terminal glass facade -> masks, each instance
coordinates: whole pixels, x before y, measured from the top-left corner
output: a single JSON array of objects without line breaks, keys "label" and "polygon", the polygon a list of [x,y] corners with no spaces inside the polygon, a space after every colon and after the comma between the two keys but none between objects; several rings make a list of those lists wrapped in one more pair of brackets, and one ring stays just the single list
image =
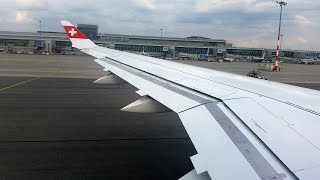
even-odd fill
[{"label": "terminal glass facade", "polygon": [[177,46],[176,45],[194,46],[225,46],[225,43],[223,42],[215,42],[197,41],[189,41],[183,40],[165,39],[154,39],[136,38],[131,38],[129,39],[123,39],[121,40],[126,40],[129,42],[139,44],[153,44],[166,45],[168,44]]},{"label": "terminal glass facade", "polygon": [[26,47],[32,45],[29,40],[25,40],[13,39],[0,39],[0,46],[13,46]]},{"label": "terminal glass facade", "polygon": [[[194,54],[207,54],[208,48],[202,48],[186,47],[175,47],[175,51],[178,53]],[[209,48],[209,55],[214,55],[216,51],[215,49]]]},{"label": "terminal glass facade", "polygon": [[[279,54],[280,57],[289,57],[293,58],[294,56],[294,52],[290,51],[280,51]],[[273,57],[275,57],[277,52],[275,51],[273,51],[272,54]]]},{"label": "terminal glass facade", "polygon": [[249,56],[261,57],[263,54],[263,50],[259,50],[243,49],[228,49],[226,50],[228,54],[234,55]]},{"label": "terminal glass facade", "polygon": [[294,56],[294,52],[290,51],[282,51],[281,50],[280,55],[284,57],[289,57],[293,58]]},{"label": "terminal glass facade", "polygon": [[98,38],[98,26],[96,25],[80,24],[78,24],[78,29],[83,33],[89,38],[92,40],[97,40]]},{"label": "terminal glass facade", "polygon": [[144,48],[144,51],[147,52],[162,53],[163,51],[163,46],[152,46],[136,45],[120,44],[115,44],[115,49],[118,50],[125,51],[129,51],[142,52]]},{"label": "terminal glass facade", "polygon": [[71,47],[72,45],[73,44],[69,41],[56,41],[56,47]]}]

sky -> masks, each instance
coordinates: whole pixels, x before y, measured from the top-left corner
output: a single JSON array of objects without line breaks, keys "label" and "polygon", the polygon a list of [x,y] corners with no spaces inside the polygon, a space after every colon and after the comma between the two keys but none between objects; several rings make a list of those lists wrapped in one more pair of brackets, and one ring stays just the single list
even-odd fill
[{"label": "sky", "polygon": [[[39,30],[39,20],[42,20],[42,30],[55,31],[63,31],[60,25],[60,20],[68,20],[74,24],[83,23],[99,25],[99,33],[110,33],[136,35],[143,35],[160,36],[160,29],[163,29],[163,37],[186,37],[194,35],[208,37],[215,39],[224,39],[238,47],[271,48],[276,48],[280,8],[275,0],[90,0],[0,0],[1,4],[0,9],[0,31],[7,31],[34,32]],[[282,49],[289,49],[314,50],[320,50],[320,0],[286,0],[289,4],[283,8],[282,36],[283,35]]]}]

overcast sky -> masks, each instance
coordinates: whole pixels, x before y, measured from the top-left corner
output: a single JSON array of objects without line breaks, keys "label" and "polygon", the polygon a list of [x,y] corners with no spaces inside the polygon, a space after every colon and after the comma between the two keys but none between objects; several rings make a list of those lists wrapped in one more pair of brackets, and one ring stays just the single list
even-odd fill
[{"label": "overcast sky", "polygon": [[[39,30],[39,23],[35,20],[42,20],[42,30],[61,31],[60,20],[68,20],[75,24],[82,23],[95,24],[99,25],[99,32],[104,33],[114,33],[138,35],[151,35],[160,36],[160,28],[164,29],[163,34],[166,36],[188,37],[186,36],[196,35],[220,39],[225,39],[236,46],[243,47],[259,47],[276,48],[277,31],[280,7],[274,0],[90,0],[1,0],[0,13],[0,30],[25,31],[35,31]],[[287,0],[288,4],[284,9],[283,14],[283,23],[282,34],[284,35],[283,42],[283,48],[296,49],[320,50],[320,0]]]}]

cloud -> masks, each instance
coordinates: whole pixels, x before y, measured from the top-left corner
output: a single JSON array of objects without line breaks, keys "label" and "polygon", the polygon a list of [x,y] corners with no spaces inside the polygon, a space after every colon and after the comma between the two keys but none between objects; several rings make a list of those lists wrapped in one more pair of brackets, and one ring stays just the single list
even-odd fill
[{"label": "cloud", "polygon": [[30,21],[30,17],[29,19],[27,12],[23,11],[18,11],[17,13],[16,11],[15,20],[17,22],[25,22]]},{"label": "cloud", "polygon": [[[276,44],[277,31],[280,7],[276,4],[274,0],[168,0],[95,0],[94,2],[85,0],[54,0],[1,0],[0,13],[0,30],[29,31],[37,31],[39,28],[39,23],[33,19],[41,20],[43,30],[58,31],[62,31],[61,27],[59,23],[62,18],[70,21],[75,24],[84,23],[99,25],[99,32],[104,33],[112,33],[160,36],[160,28],[164,28],[163,32],[164,36],[181,37],[186,37],[192,35],[196,35],[219,39],[225,39],[239,46],[274,48]],[[320,1],[310,0],[305,0],[302,4],[300,0],[288,0],[288,5],[284,8],[283,15],[282,33],[285,38],[284,45],[286,48],[307,49],[311,46],[320,50],[320,43],[317,41],[320,18]],[[308,42],[304,43],[298,42],[297,37],[302,37]],[[18,25],[23,24],[23,29],[17,29]]]},{"label": "cloud", "polygon": [[308,42],[305,38],[301,37],[297,37],[297,42],[304,44]]},{"label": "cloud", "polygon": [[231,11],[250,12],[262,12],[269,8],[276,5],[270,1],[266,1],[248,0],[202,0],[198,0],[195,6],[195,10],[200,13],[207,12],[227,12]]},{"label": "cloud", "polygon": [[255,48],[263,47],[262,44],[262,42],[256,39],[238,39],[240,40],[235,40],[234,42],[236,46],[241,47],[246,47],[250,48],[257,47]]},{"label": "cloud", "polygon": [[29,6],[34,5],[41,2],[42,1],[34,0],[15,0],[15,1],[18,5]]},{"label": "cloud", "polygon": [[135,2],[137,6],[138,4],[138,6],[146,9],[151,10],[155,9],[155,7],[152,1],[150,0],[133,0],[134,4]]},{"label": "cloud", "polygon": [[300,25],[311,25],[315,24],[315,23],[308,19],[304,16],[302,15],[298,15],[298,13],[295,17],[295,22]]}]

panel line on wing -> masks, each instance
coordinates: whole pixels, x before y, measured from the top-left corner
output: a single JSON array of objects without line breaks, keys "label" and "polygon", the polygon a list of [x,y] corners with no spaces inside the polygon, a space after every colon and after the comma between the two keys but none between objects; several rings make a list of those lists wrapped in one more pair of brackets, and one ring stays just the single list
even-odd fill
[{"label": "panel line on wing", "polygon": [[209,104],[204,105],[218,123],[232,141],[234,144],[246,159],[259,176],[262,179],[266,179],[283,180],[283,175],[278,173],[262,155],[256,148],[238,128],[225,114],[217,105],[217,103],[213,103]]},{"label": "panel line on wing", "polygon": [[[106,60],[103,62],[106,62],[119,68],[126,71],[130,72],[130,73],[152,82],[162,87],[166,88],[186,97],[202,104],[209,103],[214,101],[218,101],[218,100],[208,96],[201,94],[198,91],[197,94],[182,89],[188,89],[184,87],[173,82],[168,81],[156,76],[152,75],[148,73],[127,65],[117,62],[112,61],[114,60],[107,58],[103,58]],[[151,75],[153,77],[151,77],[147,75]],[[166,81],[170,83],[162,82]]]}]

